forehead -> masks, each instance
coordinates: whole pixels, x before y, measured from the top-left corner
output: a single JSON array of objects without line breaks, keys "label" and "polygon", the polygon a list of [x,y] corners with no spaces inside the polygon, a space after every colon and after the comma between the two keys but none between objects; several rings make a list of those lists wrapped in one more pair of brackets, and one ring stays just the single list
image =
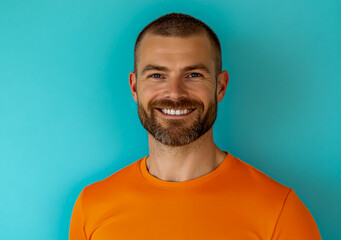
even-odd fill
[{"label": "forehead", "polygon": [[138,72],[142,69],[144,65],[149,64],[165,65],[177,68],[177,67],[181,68],[187,65],[199,64],[203,64],[209,67],[213,72],[214,66],[214,59],[211,44],[208,38],[205,34],[195,35],[187,37],[166,37],[147,33],[142,40],[138,50]]}]

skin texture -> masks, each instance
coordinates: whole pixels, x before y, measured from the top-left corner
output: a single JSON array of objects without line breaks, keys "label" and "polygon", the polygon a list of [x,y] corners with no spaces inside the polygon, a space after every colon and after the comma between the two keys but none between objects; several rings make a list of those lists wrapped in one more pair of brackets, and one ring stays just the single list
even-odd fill
[{"label": "skin texture", "polygon": [[[212,55],[211,46],[208,38],[205,34],[189,36],[185,38],[160,36],[147,33],[142,40],[138,55],[137,70],[138,80],[134,71],[129,73],[129,82],[133,98],[150,118],[151,114],[162,128],[170,129],[179,135],[194,124],[197,119],[203,118],[212,104],[222,101],[225,94],[229,79],[228,72],[224,69],[215,80],[215,63]],[[224,159],[226,154],[219,149],[214,142],[212,127],[207,132],[195,140],[182,146],[171,146],[158,141],[148,132],[149,155],[146,161],[148,170],[153,176],[166,181],[185,181],[199,177],[213,171]],[[196,107],[191,113],[181,116],[172,116],[164,114],[155,107],[150,107],[153,102],[166,102],[159,106],[167,108],[167,102],[181,102],[190,99],[201,104],[202,108]],[[168,69],[158,69],[149,70],[142,74],[142,70],[149,64],[162,66]],[[207,67],[208,73],[200,68],[185,70],[187,66],[202,65]],[[176,105],[180,109],[184,109],[180,105]]]}]

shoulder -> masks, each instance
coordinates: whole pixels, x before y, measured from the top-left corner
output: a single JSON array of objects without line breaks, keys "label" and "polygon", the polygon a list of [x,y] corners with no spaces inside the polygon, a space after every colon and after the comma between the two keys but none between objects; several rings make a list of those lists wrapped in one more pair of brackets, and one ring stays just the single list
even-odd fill
[{"label": "shoulder", "polygon": [[320,239],[319,231],[312,215],[293,189],[284,185],[251,165],[235,157],[232,156],[229,174],[233,177],[228,179],[233,182],[232,186],[234,192],[237,192],[238,200],[243,203],[243,208],[246,213],[245,218],[252,216],[261,224],[257,227],[263,228],[266,224],[269,228],[269,234],[272,236],[271,239]]},{"label": "shoulder", "polygon": [[289,192],[290,188],[281,183],[263,172],[250,164],[243,161],[236,157],[232,157],[231,159],[231,163],[233,171],[235,172],[236,176],[239,176],[240,180],[246,185],[252,186],[254,187],[266,189],[279,191],[283,191],[287,193]]},{"label": "shoulder", "polygon": [[111,212],[117,212],[121,205],[129,196],[130,188],[134,185],[133,183],[138,181],[138,168],[141,159],[136,161],[117,171],[111,175],[102,180],[93,183],[83,188],[83,189],[78,198],[77,203],[77,209],[80,209],[81,215],[86,221],[85,225],[86,229],[92,229],[98,225],[101,221],[101,219],[106,213]]},{"label": "shoulder", "polygon": [[102,180],[98,181],[86,186],[83,190],[83,198],[86,198],[88,202],[93,200],[94,201],[99,201],[102,199],[108,199],[108,197],[123,189],[127,189],[131,183],[137,181],[138,173],[139,169],[139,165],[142,159],[140,159],[126,166],[107,177]]},{"label": "shoulder", "polygon": [[276,209],[279,211],[283,205],[288,195],[292,189],[269,176],[255,167],[233,156],[230,160],[230,170],[228,174],[232,176],[225,176],[230,180],[228,181],[233,181],[232,187],[235,188],[234,191],[238,191],[238,193],[244,195],[248,199],[257,203],[263,203],[259,205],[261,205],[265,208]]}]

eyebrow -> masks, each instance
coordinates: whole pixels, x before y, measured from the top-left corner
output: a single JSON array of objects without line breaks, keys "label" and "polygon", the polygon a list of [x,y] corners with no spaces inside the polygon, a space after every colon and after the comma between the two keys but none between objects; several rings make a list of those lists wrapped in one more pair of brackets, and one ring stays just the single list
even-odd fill
[{"label": "eyebrow", "polygon": [[[144,75],[146,72],[154,70],[167,72],[171,72],[170,71],[167,67],[163,66],[161,66],[153,64],[147,64],[143,69],[141,73],[141,75]],[[210,75],[212,75],[211,74],[208,67],[203,64],[194,64],[196,65],[187,66],[182,69],[182,71],[188,71],[195,70],[199,69],[204,71]]]}]

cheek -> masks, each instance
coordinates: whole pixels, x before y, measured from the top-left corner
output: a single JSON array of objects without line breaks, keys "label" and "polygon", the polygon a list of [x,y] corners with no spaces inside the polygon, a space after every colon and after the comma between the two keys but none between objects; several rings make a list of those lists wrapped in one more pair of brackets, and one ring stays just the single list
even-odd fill
[{"label": "cheek", "polygon": [[204,99],[210,99],[214,97],[215,95],[215,87],[211,82],[205,81],[207,82],[192,82],[186,85],[188,91],[192,96],[192,94],[195,96],[199,96],[199,98]]},{"label": "cheek", "polygon": [[140,84],[142,85],[138,86],[137,91],[139,101],[140,101],[147,104],[153,99],[160,95],[162,89],[159,87],[155,85],[144,85]]},{"label": "cheek", "polygon": [[205,88],[198,88],[194,91],[190,92],[189,97],[192,97],[202,101],[205,104],[213,100],[214,100],[215,96],[215,91],[210,91],[209,89]]},{"label": "cheek", "polygon": [[143,90],[144,95],[149,96],[151,96],[159,94],[162,92],[162,88],[160,86],[154,85],[148,85],[150,86],[141,87],[142,92]]}]

